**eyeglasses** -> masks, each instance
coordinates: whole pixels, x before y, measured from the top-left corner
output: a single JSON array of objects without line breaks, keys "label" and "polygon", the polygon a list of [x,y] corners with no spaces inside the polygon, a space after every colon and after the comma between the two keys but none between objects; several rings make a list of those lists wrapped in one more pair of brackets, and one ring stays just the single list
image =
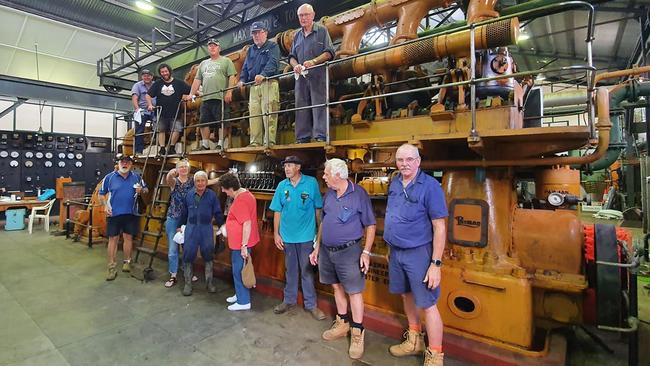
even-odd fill
[{"label": "eyeglasses", "polygon": [[409,157],[405,158],[398,158],[396,159],[397,163],[402,163],[406,162],[406,163],[410,164],[420,158],[418,157]]}]

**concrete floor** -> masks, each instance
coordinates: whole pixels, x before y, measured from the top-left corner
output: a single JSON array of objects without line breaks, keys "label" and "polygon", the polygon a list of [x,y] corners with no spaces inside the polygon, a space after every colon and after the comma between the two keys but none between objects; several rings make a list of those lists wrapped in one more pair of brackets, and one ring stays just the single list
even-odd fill
[{"label": "concrete floor", "polygon": [[[115,282],[105,282],[105,247],[101,245],[89,250],[84,244],[47,235],[39,230],[30,235],[25,231],[0,233],[0,365],[93,365],[358,365],[421,365],[422,357],[397,359],[389,355],[387,348],[396,341],[368,331],[366,337],[366,351],[362,360],[354,361],[347,357],[347,339],[326,343],[320,339],[321,332],[330,326],[330,321],[316,322],[303,310],[279,316],[272,313],[272,308],[279,301],[253,292],[253,311],[233,313],[226,310],[225,298],[233,293],[232,284],[218,280],[218,294],[206,294],[202,280],[197,284],[194,296],[182,297],[179,285],[172,289],[164,289],[161,279],[146,285],[121,272]],[[567,335],[569,350],[568,365],[626,365],[624,344],[619,345],[614,355],[607,354],[582,332],[569,330]],[[640,287],[641,307],[650,312],[648,292]],[[156,260],[157,274],[164,273],[166,263]],[[467,364],[447,358],[445,365],[454,366]]]},{"label": "concrete floor", "polygon": [[[421,365],[422,358],[397,359],[389,355],[387,348],[396,341],[371,332],[366,334],[366,351],[362,360],[353,362],[347,355],[347,339],[326,343],[320,339],[321,332],[329,327],[330,321],[317,322],[301,309],[289,314],[275,315],[272,310],[278,300],[253,293],[253,311],[232,313],[227,310],[225,298],[234,293],[233,286],[218,279],[218,294],[207,294],[201,279],[193,297],[182,297],[179,285],[171,289],[164,288],[161,281],[144,284],[120,271],[115,282],[105,282],[105,246],[89,249],[81,244],[35,231],[33,235],[21,232],[0,232],[0,365],[93,365],[305,365]],[[162,273],[165,263],[156,260],[157,269]],[[449,359],[447,366],[464,365]]]}]

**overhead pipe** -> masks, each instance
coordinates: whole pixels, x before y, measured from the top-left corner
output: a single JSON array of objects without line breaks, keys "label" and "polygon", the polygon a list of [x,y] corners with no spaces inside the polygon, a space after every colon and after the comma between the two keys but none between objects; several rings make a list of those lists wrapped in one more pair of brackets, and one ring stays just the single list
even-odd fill
[{"label": "overhead pipe", "polygon": [[[457,1],[451,0],[377,0],[333,16],[321,18],[320,23],[327,29],[330,36],[333,41],[341,39],[341,44],[335,56],[344,57],[357,54],[363,37],[367,31],[374,27],[381,27],[388,22],[397,20],[396,32],[389,44],[395,44],[417,38],[417,30],[422,20],[430,10],[438,8],[446,8]],[[291,48],[295,33],[299,30],[294,29],[279,33],[275,38],[284,53],[288,53]]]},{"label": "overhead pipe", "polygon": [[[611,143],[606,155],[601,159],[587,166],[588,171],[596,171],[605,169],[615,162],[618,158],[625,145],[622,140],[620,124],[620,112],[613,112],[610,117],[612,124]],[[650,96],[650,82],[639,82],[635,80],[631,80],[613,88],[610,93],[610,104],[611,110],[616,110],[620,108],[622,103],[629,100],[637,100],[642,96]],[[601,78],[600,81],[609,78],[615,78],[632,75],[645,72],[639,72],[641,68],[637,69],[625,70],[605,74],[617,74],[610,76]]]},{"label": "overhead pipe", "polygon": [[622,70],[611,72],[607,72],[596,75],[595,80],[595,86],[601,81],[614,78],[618,78],[626,76],[640,75],[641,74],[650,73],[650,66],[645,66],[641,67],[638,67],[630,69]]},{"label": "overhead pipe", "polygon": [[[591,163],[601,158],[607,151],[609,145],[611,124],[609,112],[609,91],[604,88],[598,88],[596,95],[596,103],[598,119],[596,126],[598,133],[598,142],[597,147],[594,153],[588,155],[573,157],[534,158],[522,159],[494,160],[444,160],[436,161],[434,160],[422,161],[421,167],[428,170],[452,168],[478,168],[501,167],[519,167],[542,166],[565,165],[583,165]],[[364,163],[360,160],[354,160],[351,165],[352,171],[358,171],[372,169],[376,169],[395,166],[395,162],[368,163]]]},{"label": "overhead pipe", "polygon": [[[330,65],[330,73],[333,79],[343,79],[368,73],[380,69],[392,69],[404,66],[416,65],[442,59],[448,56],[464,57],[469,55],[470,29],[458,32],[427,38],[382,51],[347,59]],[[517,18],[513,18],[476,27],[475,31],[476,43],[475,49],[483,49],[506,46],[516,43],[519,32],[519,22]]]}]

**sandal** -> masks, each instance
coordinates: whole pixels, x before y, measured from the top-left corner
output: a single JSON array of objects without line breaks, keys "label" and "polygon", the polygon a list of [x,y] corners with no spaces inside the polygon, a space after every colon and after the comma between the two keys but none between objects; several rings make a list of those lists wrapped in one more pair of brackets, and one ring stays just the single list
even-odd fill
[{"label": "sandal", "polygon": [[163,285],[167,288],[170,288],[176,285],[177,281],[177,278],[175,277],[170,277],[170,279]]}]

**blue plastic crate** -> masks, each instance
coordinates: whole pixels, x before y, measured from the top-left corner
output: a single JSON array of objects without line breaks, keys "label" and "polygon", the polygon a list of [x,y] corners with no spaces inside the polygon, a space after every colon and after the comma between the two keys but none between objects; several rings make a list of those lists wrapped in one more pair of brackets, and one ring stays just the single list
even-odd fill
[{"label": "blue plastic crate", "polygon": [[17,230],[25,230],[25,222],[26,208],[20,208],[18,209],[10,209],[5,212],[6,220],[5,229],[6,231]]}]

